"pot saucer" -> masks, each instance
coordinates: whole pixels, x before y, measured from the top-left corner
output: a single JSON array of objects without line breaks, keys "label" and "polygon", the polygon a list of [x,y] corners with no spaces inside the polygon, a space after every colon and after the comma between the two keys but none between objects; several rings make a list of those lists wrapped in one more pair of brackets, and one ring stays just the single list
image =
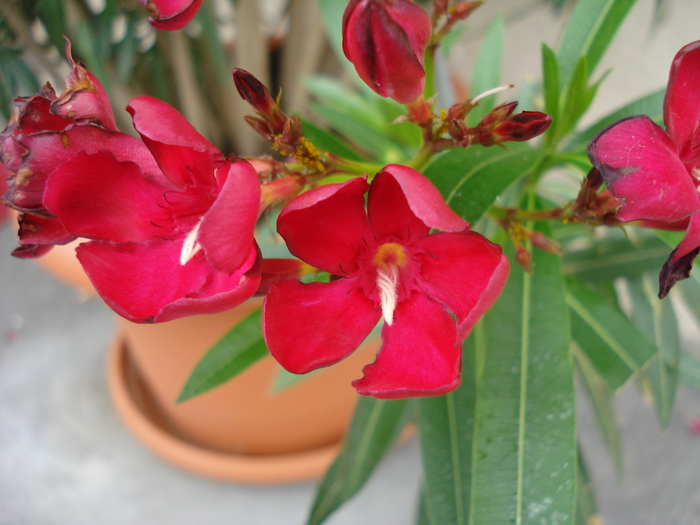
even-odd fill
[{"label": "pot saucer", "polygon": [[302,452],[268,455],[252,455],[229,453],[213,450],[191,442],[176,433],[158,412],[158,408],[129,355],[128,347],[123,338],[117,338],[111,348],[108,369],[109,391],[114,404],[122,420],[132,433],[149,449],[166,461],[188,471],[219,480],[252,484],[275,484],[296,483],[317,479],[322,475],[337,455],[340,447],[338,443]]}]

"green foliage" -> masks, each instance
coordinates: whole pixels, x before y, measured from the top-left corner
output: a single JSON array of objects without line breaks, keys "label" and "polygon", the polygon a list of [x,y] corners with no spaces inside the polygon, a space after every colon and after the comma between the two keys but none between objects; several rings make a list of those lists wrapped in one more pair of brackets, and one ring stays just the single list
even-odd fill
[{"label": "green foliage", "polygon": [[[497,16],[490,26],[487,34],[481,46],[473,73],[470,89],[470,98],[474,98],[482,93],[499,86],[501,77],[503,46],[503,37],[504,23],[501,16]],[[469,113],[468,120],[470,126],[475,126],[480,120],[495,107],[496,95],[491,95],[479,101],[479,105]]]},{"label": "green foliage", "polygon": [[396,442],[407,421],[407,412],[410,405],[410,400],[380,400],[363,396],[359,401],[352,422],[341,451],[325,475],[318,488],[308,521],[308,525],[317,525],[323,522],[328,516],[359,491],[386,453]]},{"label": "green foliage", "polygon": [[514,144],[511,149],[505,150],[497,147],[487,148],[475,147],[468,149],[455,149],[439,157],[427,167],[424,173],[435,185],[440,190],[446,201],[458,214],[470,223],[478,221],[504,191],[514,183],[530,174],[546,154],[540,150],[536,150],[525,144]]}]

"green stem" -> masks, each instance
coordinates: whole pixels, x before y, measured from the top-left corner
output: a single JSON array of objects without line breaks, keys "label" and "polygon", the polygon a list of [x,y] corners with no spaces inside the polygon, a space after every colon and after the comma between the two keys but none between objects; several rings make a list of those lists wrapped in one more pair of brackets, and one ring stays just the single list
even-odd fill
[{"label": "green stem", "polygon": [[414,169],[421,171],[428,163],[432,158],[434,156],[434,152],[430,144],[425,143],[421,148],[414,158],[407,162],[405,165]]},{"label": "green stem", "polygon": [[370,163],[350,160],[342,158],[333,165],[332,169],[335,173],[339,172],[357,175],[362,175],[367,174],[371,176],[379,172],[384,166],[383,164]]}]

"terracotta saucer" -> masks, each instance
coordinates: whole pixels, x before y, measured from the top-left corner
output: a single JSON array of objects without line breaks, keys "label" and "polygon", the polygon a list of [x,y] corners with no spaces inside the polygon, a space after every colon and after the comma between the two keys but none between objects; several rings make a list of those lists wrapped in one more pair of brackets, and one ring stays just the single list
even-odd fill
[{"label": "terracotta saucer", "polygon": [[110,353],[108,372],[109,388],[113,402],[122,420],[133,434],[149,449],[168,462],[191,472],[219,480],[252,484],[276,484],[295,483],[317,479],[322,475],[337,455],[340,444],[335,444],[297,453],[266,455],[248,455],[220,452],[194,444],[173,432],[159,416],[158,411],[129,354],[128,348],[123,339],[118,338],[113,344]]}]

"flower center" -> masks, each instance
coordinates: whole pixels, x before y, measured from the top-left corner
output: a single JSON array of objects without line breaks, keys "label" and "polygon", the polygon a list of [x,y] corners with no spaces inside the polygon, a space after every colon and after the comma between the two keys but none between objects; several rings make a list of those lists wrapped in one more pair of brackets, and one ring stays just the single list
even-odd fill
[{"label": "flower center", "polygon": [[201,222],[201,220],[190,232],[185,239],[181,250],[180,259],[180,264],[183,266],[193,258],[201,249],[201,247],[197,241],[198,232]]},{"label": "flower center", "polygon": [[396,307],[398,294],[397,289],[400,268],[406,265],[408,259],[403,247],[396,243],[385,243],[379,247],[374,257],[373,261],[377,268],[377,278],[376,282],[380,298],[382,313],[386,323],[390,326],[393,322],[393,315]]}]

